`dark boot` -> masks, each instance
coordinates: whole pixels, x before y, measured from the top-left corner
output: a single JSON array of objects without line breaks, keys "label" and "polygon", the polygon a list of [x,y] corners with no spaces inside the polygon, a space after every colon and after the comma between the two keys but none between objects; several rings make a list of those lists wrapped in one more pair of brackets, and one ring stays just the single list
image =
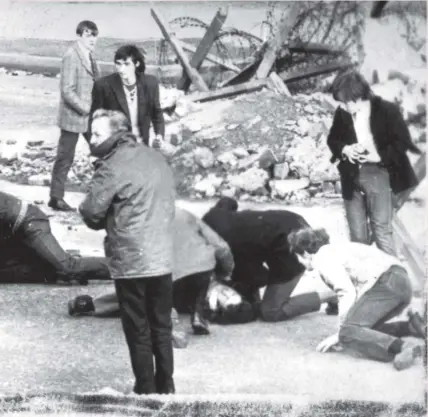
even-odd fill
[{"label": "dark boot", "polygon": [[174,381],[171,379],[166,382],[156,381],[156,392],[159,394],[175,394],[175,388]]},{"label": "dark boot", "polygon": [[95,308],[92,297],[88,295],[81,295],[83,296],[78,296],[68,302],[68,312],[70,316],[85,315],[89,315],[94,312],[95,312]]},{"label": "dark boot", "polygon": [[76,211],[75,209],[68,204],[65,200],[52,197],[48,203],[48,206],[57,211],[63,211],[67,212]]},{"label": "dark boot", "polygon": [[409,329],[410,332],[412,336],[425,340],[427,337],[427,328],[426,323],[423,319],[417,312],[413,312],[413,311],[409,309],[407,315],[408,315]]}]

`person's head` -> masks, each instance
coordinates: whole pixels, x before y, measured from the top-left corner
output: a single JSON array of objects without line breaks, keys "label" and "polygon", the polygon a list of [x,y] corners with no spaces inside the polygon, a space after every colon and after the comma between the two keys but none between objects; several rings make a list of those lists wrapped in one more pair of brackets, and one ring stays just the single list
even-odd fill
[{"label": "person's head", "polygon": [[299,260],[308,270],[312,270],[312,256],[317,253],[322,246],[329,244],[330,238],[325,228],[315,229],[308,227],[292,231],[288,237],[290,252],[296,254]]},{"label": "person's head", "polygon": [[110,138],[124,132],[131,132],[131,126],[127,117],[122,112],[118,111],[99,109],[93,114],[93,118],[91,126],[91,133],[92,133],[90,141],[91,151],[97,148]]},{"label": "person's head", "polygon": [[227,211],[236,212],[238,209],[238,203],[235,198],[227,197],[222,197],[214,206],[213,208],[218,209],[226,210]]},{"label": "person's head", "polygon": [[117,73],[119,74],[122,80],[126,84],[135,80],[135,76],[140,73],[144,73],[145,69],[145,60],[143,54],[137,46],[133,45],[124,45],[119,48],[116,52],[114,57],[114,61]]},{"label": "person's head", "polygon": [[88,20],[86,20],[79,23],[76,28],[76,32],[79,41],[84,47],[90,51],[94,50],[97,41],[98,35],[98,29],[95,23]]},{"label": "person's head", "polygon": [[366,80],[360,73],[353,69],[351,69],[338,74],[332,84],[330,90],[335,100],[345,103],[356,102],[362,100],[368,100],[374,95],[369,84]]}]

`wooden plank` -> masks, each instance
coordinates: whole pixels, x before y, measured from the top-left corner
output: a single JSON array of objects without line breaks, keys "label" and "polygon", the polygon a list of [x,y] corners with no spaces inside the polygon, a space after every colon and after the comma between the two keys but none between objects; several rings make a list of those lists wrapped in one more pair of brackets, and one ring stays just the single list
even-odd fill
[{"label": "wooden plank", "polygon": [[[426,153],[424,152],[418,159],[413,168],[416,176],[420,183],[426,175]],[[394,207],[396,211],[399,211],[416,187],[414,187],[403,192],[396,196]]]},{"label": "wooden plank", "polygon": [[256,71],[261,61],[261,59],[256,60],[256,61],[249,64],[242,69],[239,73],[234,75],[218,84],[218,87],[222,88],[223,87],[236,85],[245,82],[249,81],[252,78]]},{"label": "wooden plank", "polygon": [[[402,248],[403,253],[414,276],[417,278],[419,286],[422,287],[425,279],[426,271],[425,262],[422,251],[415,245],[413,241],[402,222],[397,216],[394,216],[393,222],[393,226],[394,232],[397,238],[403,243]],[[420,288],[415,288],[415,290],[420,290]]]},{"label": "wooden plank", "polygon": [[193,68],[192,68],[179,40],[170,29],[168,24],[162,16],[153,8],[151,8],[151,14],[154,19],[158,25],[162,33],[165,38],[170,44],[175,52],[180,63],[183,67],[187,74],[198,90],[203,91],[209,91],[209,90],[205,82],[199,73]]},{"label": "wooden plank", "polygon": [[266,49],[264,53],[262,61],[258,67],[254,77],[257,79],[263,79],[268,76],[277,58],[278,53],[283,45],[286,41],[290,31],[292,28],[298,16],[300,10],[300,6],[299,2],[293,2],[287,13],[282,16],[274,35],[271,40],[268,41]]},{"label": "wooden plank", "polygon": [[207,92],[195,93],[188,95],[185,99],[195,102],[205,102],[228,97],[235,96],[239,94],[247,93],[259,90],[264,87],[268,86],[268,79],[262,80],[254,80],[234,86],[231,86],[222,88]]},{"label": "wooden plank", "polygon": [[[190,61],[190,66],[198,70],[202,64],[213,44],[227,17],[228,11],[228,7],[220,7],[206,31]],[[183,75],[177,86],[178,89],[186,91],[190,88],[191,80],[187,74],[183,72]]]},{"label": "wooden plank", "polygon": [[[227,59],[223,59],[211,53],[208,53],[205,58],[206,60],[216,64],[226,70],[236,72],[234,73],[239,73],[241,70],[239,66],[237,66],[231,61]],[[187,43],[188,42],[181,41],[181,44],[183,48],[183,50],[194,53],[196,52],[197,48],[192,45]]]},{"label": "wooden plank", "polygon": [[342,50],[332,48],[327,45],[321,43],[307,42],[309,43],[297,42],[291,42],[288,46],[289,51],[292,53],[309,53],[323,55],[337,55],[345,52]]},{"label": "wooden plank", "polygon": [[336,71],[342,69],[352,68],[355,64],[349,62],[345,63],[329,64],[322,66],[312,66],[303,71],[284,72],[280,74],[281,79],[285,82],[293,82],[319,75],[325,74]]},{"label": "wooden plank", "polygon": [[278,75],[276,72],[272,72],[269,76],[269,79],[273,89],[274,90],[280,94],[284,95],[291,96],[291,94],[287,87],[280,77]]}]

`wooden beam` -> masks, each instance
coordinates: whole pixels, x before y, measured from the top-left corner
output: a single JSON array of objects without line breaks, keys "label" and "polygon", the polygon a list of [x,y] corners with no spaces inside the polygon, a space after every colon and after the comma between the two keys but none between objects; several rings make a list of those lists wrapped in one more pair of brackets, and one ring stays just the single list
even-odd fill
[{"label": "wooden beam", "polygon": [[280,76],[284,82],[293,82],[319,75],[325,74],[336,71],[342,69],[346,69],[354,66],[355,64],[349,62],[347,63],[328,64],[323,66],[312,66],[304,71],[300,72],[301,71],[285,72],[281,73]]},{"label": "wooden beam", "polygon": [[151,8],[151,14],[154,19],[158,25],[162,33],[165,38],[170,44],[175,52],[180,63],[183,67],[187,74],[198,90],[203,91],[209,91],[209,90],[205,82],[199,73],[193,68],[191,66],[178,38],[174,34],[169,27],[168,23],[165,20],[154,8]]},{"label": "wooden beam", "polygon": [[344,52],[343,50],[337,49],[332,48],[327,45],[320,43],[309,42],[307,43],[299,42],[291,42],[288,46],[288,48],[291,53],[307,53],[323,55],[334,55],[343,54]]},{"label": "wooden beam", "polygon": [[235,96],[239,94],[247,93],[259,90],[268,85],[268,79],[262,80],[254,80],[234,86],[231,86],[222,88],[207,92],[195,93],[188,95],[185,99],[195,102],[205,102],[228,97]]},{"label": "wooden beam", "polygon": [[[420,183],[426,175],[426,153],[424,152],[419,158],[415,164],[413,168],[416,176]],[[394,207],[396,211],[399,211],[407,200],[416,187],[414,187],[403,192],[396,196]]]},{"label": "wooden beam", "polygon": [[220,83],[217,85],[221,88],[223,87],[236,85],[247,81],[251,79],[255,73],[261,61],[261,59],[259,59],[254,62],[251,63],[246,66],[238,73],[234,75]]},{"label": "wooden beam", "polygon": [[[213,44],[227,17],[228,11],[228,7],[220,7],[206,31],[190,61],[190,66],[198,70],[202,64]],[[183,72],[183,75],[177,86],[178,89],[186,91],[190,88],[191,80],[187,74]]]},{"label": "wooden beam", "polygon": [[[209,53],[206,56],[206,60],[216,64],[226,70],[236,72],[234,73],[238,73],[241,71],[240,67],[236,66],[233,62],[228,59],[223,59],[213,54]],[[196,47],[181,40],[181,44],[184,50],[190,52],[195,53],[197,49]]]},{"label": "wooden beam", "polygon": [[277,58],[278,53],[283,45],[286,41],[290,31],[292,29],[300,10],[300,6],[299,2],[293,2],[286,14],[283,14],[273,37],[268,42],[263,57],[262,61],[258,67],[254,77],[257,79],[263,79],[268,76]]},{"label": "wooden beam", "polygon": [[278,75],[276,72],[271,72],[271,73],[268,78],[269,78],[272,89],[278,93],[284,95],[291,96],[291,94],[287,87],[283,81]]}]

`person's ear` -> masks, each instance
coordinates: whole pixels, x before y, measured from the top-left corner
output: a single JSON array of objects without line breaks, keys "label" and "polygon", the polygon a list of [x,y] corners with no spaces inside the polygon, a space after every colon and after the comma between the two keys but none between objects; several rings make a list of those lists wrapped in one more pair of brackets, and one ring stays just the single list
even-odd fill
[{"label": "person's ear", "polygon": [[136,68],[140,67],[140,61],[137,61],[135,65]]}]

